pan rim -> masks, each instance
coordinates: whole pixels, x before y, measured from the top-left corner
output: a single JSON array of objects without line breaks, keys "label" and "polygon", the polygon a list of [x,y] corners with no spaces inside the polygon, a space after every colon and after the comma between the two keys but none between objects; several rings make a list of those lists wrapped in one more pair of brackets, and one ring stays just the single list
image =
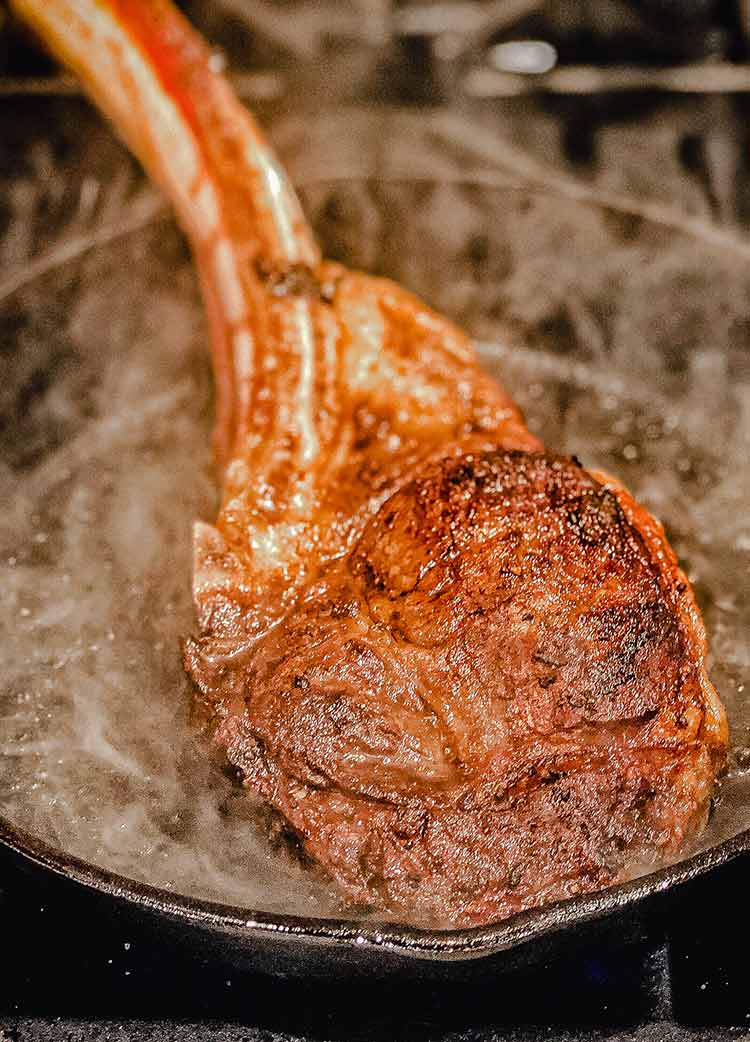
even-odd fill
[{"label": "pan rim", "polygon": [[298,946],[316,944],[334,948],[377,951],[418,961],[459,962],[486,958],[544,938],[569,926],[593,922],[696,878],[750,850],[750,828],[685,859],[625,883],[522,912],[490,925],[446,930],[413,927],[402,924],[302,916],[292,914],[264,912],[177,893],[111,871],[70,854],[47,843],[0,815],[0,844],[20,858],[87,891],[188,926],[193,926],[244,941],[282,941]]},{"label": "pan rim", "polygon": [[[68,853],[17,826],[0,813],[0,844],[19,858],[82,889],[187,926],[202,928],[247,943],[274,940],[299,947],[314,944],[345,950],[382,952],[386,958],[403,957],[416,961],[457,962],[484,959],[554,935],[569,926],[594,922],[706,874],[740,855],[750,853],[750,828],[677,862],[624,883],[522,912],[490,925],[448,930],[426,929],[397,924],[264,912],[178,893],[119,874]],[[297,179],[297,185],[302,191],[320,184],[380,181],[411,184],[416,181],[477,184],[490,191],[545,195],[544,184],[484,181],[481,170],[470,175],[451,178],[430,176],[420,177],[412,173],[333,175]],[[127,239],[149,225],[175,218],[165,205],[153,200],[135,227],[125,227],[114,237]],[[55,261],[48,270],[58,270],[79,259],[76,255]],[[585,208],[604,205],[593,197],[574,201]],[[92,239],[82,252],[109,245]],[[17,292],[18,287],[0,293],[0,303]],[[48,273],[46,269],[34,275],[32,282]],[[694,234],[683,226],[675,234]],[[716,250],[716,244],[704,240],[703,245]],[[484,343],[481,337],[474,340],[480,350]]]}]

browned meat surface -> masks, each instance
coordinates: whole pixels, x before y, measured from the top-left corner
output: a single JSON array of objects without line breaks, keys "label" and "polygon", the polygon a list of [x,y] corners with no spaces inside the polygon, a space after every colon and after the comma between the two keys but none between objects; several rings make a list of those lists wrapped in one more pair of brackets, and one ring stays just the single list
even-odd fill
[{"label": "browned meat surface", "polygon": [[672,855],[703,826],[726,745],[725,714],[705,672],[705,639],[693,596],[658,523],[613,480],[586,471],[578,461],[543,451],[506,395],[480,371],[466,336],[397,286],[322,261],[287,181],[252,122],[211,67],[208,51],[165,0],[15,0],[16,5],[73,67],[170,195],[194,246],[208,306],[217,379],[217,451],[225,489],[218,521],[196,525],[194,590],[200,635],[185,641],[184,656],[214,736],[250,787],[264,797],[351,901],[421,924],[477,924],[614,882]]},{"label": "browned meat surface", "polygon": [[187,666],[217,712],[217,737],[250,784],[274,805],[352,899],[396,911],[400,918],[459,923],[487,922],[525,907],[612,883],[638,863],[675,850],[705,819],[717,761],[707,729],[705,680],[696,661],[685,583],[669,556],[653,525],[627,516],[635,508],[563,456],[498,449],[456,455],[423,467],[372,516],[351,552],[331,565],[278,624],[249,648],[216,654],[211,637],[188,645]]}]

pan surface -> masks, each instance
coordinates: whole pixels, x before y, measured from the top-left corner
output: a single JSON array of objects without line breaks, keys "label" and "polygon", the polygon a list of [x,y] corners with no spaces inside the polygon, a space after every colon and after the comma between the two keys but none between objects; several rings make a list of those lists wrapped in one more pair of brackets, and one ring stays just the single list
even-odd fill
[{"label": "pan surface", "polygon": [[[746,579],[750,554],[750,358],[750,259],[742,240],[717,243],[693,228],[686,232],[526,185],[388,176],[302,182],[302,199],[328,256],[399,280],[475,334],[484,364],[512,393],[545,443],[617,475],[662,521],[696,588],[713,649],[711,674],[729,711],[733,754],[708,829],[676,865],[656,867],[630,883],[477,930],[420,931],[344,910],[328,883],[268,839],[264,811],[211,758],[189,721],[189,692],[180,664],[178,638],[193,629],[189,584],[191,522],[213,516],[217,494],[210,456],[212,393],[204,320],[187,247],[157,198],[102,129],[97,147],[54,158],[42,190],[33,170],[23,175],[3,247],[12,260],[0,282],[0,338],[5,346],[0,394],[0,630],[5,663],[0,688],[0,840],[45,869],[244,952],[266,947],[304,958],[321,949],[351,961],[459,960],[514,950],[623,908],[700,873],[750,847],[750,687],[745,691],[750,653],[750,608]],[[116,178],[101,178],[101,148],[117,157]]]}]

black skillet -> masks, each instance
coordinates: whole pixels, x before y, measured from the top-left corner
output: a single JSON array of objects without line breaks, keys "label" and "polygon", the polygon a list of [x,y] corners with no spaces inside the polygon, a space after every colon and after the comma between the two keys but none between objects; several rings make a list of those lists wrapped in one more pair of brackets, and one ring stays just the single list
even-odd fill
[{"label": "black skillet", "polygon": [[[211,407],[200,307],[185,244],[111,138],[81,109],[87,131],[60,148],[61,125],[47,114],[25,137],[26,159],[2,166],[5,182],[32,184],[34,147],[58,135],[47,179],[27,217],[38,237],[0,284],[0,329],[11,350],[2,395],[2,477],[25,501],[19,509],[6,499],[0,558],[4,562],[2,626],[9,669],[0,690],[0,841],[34,866],[88,892],[102,904],[131,911],[220,958],[281,973],[458,975],[509,968],[548,957],[597,929],[618,936],[668,890],[750,850],[750,782],[743,772],[750,713],[743,686],[750,618],[744,601],[750,533],[744,527],[750,374],[741,333],[750,311],[750,262],[743,240],[709,241],[712,236],[627,217],[593,199],[573,203],[550,191],[467,178],[458,169],[440,181],[397,174],[301,184],[302,197],[328,255],[399,279],[476,333],[485,364],[502,378],[547,442],[617,474],[661,517],[694,580],[716,652],[712,675],[729,710],[733,746],[730,769],[704,836],[682,860],[619,886],[476,929],[433,932],[346,915],[328,896],[323,915],[284,912],[278,900],[226,901],[191,868],[185,878],[154,868],[153,851],[139,861],[139,836],[123,846],[101,838],[113,813],[137,822],[141,779],[127,776],[127,758],[140,755],[126,735],[186,726],[175,634],[189,630],[189,520],[211,514],[213,489],[207,446]],[[161,499],[155,494],[143,505],[129,477],[145,458],[164,499],[163,541],[170,569],[163,575],[142,545]],[[100,707],[101,671],[120,681],[132,667],[133,687],[94,721],[106,739],[107,761],[70,722]],[[205,841],[199,822],[159,837],[170,858],[178,847],[190,864],[190,843]],[[183,766],[166,766],[178,819],[185,807],[174,787],[196,760],[175,741],[172,752]],[[211,781],[230,823],[243,814],[232,785]],[[97,645],[111,633],[110,644],[127,643],[133,658],[123,668]],[[102,536],[102,511],[111,519],[133,510],[131,529]],[[305,886],[305,873],[284,861],[285,887]],[[84,533],[93,549],[83,557],[69,542]],[[176,331],[162,356],[157,351],[168,323]],[[252,857],[265,857],[264,839],[257,840]],[[118,174],[101,175],[107,155]],[[144,417],[133,412],[141,398],[149,406]],[[144,694],[144,678],[153,677],[155,693]],[[59,654],[66,641],[82,653]]]}]

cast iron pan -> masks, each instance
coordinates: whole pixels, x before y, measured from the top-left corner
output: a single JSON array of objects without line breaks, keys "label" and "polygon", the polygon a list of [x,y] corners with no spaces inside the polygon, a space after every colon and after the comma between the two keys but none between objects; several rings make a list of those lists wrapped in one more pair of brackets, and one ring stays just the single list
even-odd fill
[{"label": "cast iron pan", "polygon": [[543,908],[485,928],[442,932],[413,929],[345,910],[324,879],[267,838],[264,812],[214,763],[188,719],[189,694],[179,661],[178,636],[191,632],[189,523],[213,515],[216,492],[210,457],[211,388],[201,307],[187,246],[149,188],[106,131],[82,108],[77,122],[35,108],[12,164],[2,167],[2,197],[12,201],[4,246],[14,261],[0,285],[0,339],[9,346],[0,396],[0,623],[5,664],[0,691],[0,841],[38,868],[147,918],[219,956],[285,973],[448,973],[484,963],[495,971],[545,957],[591,929],[636,920],[636,907],[750,849],[750,780],[746,774],[750,712],[743,686],[750,654],[748,605],[750,376],[743,334],[750,314],[748,245],[639,220],[636,224],[595,201],[572,203],[547,190],[473,183],[457,170],[440,181],[396,175],[303,183],[302,197],[329,257],[395,277],[475,333],[486,366],[501,377],[547,443],[619,476],[662,520],[696,587],[715,652],[711,673],[729,712],[733,744],[730,767],[705,834],[682,860],[600,893]]},{"label": "cast iron pan", "polygon": [[66,881],[120,905],[148,924],[193,947],[204,957],[211,956],[239,968],[249,968],[285,976],[398,975],[427,978],[463,979],[508,971],[540,963],[586,945],[593,937],[609,939],[617,947],[640,937],[646,925],[635,909],[678,885],[697,878],[742,853],[750,852],[748,832],[673,866],[627,884],[520,915],[490,927],[435,932],[398,925],[262,913],[178,895],[109,872],[55,849],[0,819],[0,841],[39,869],[57,874]]}]

